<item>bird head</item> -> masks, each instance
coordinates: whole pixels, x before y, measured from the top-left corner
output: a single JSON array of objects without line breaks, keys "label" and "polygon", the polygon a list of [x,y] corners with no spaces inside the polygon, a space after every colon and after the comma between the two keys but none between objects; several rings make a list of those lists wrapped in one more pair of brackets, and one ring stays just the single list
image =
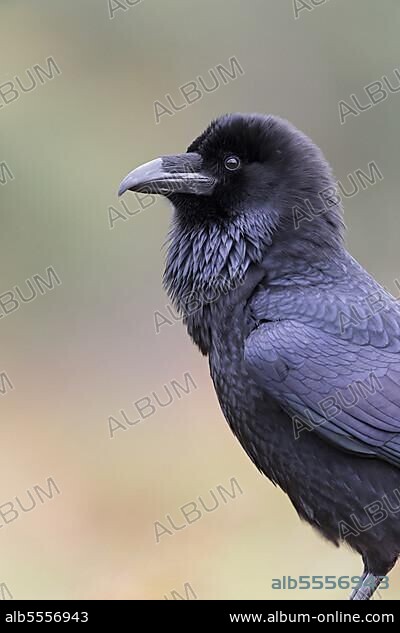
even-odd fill
[{"label": "bird head", "polygon": [[213,121],[204,132],[193,141],[185,153],[160,157],[135,169],[124,178],[119,189],[120,195],[129,190],[163,195],[169,199],[174,209],[165,277],[166,286],[175,298],[194,289],[242,278],[252,264],[258,264],[275,253],[284,253],[286,261],[321,256],[341,247],[343,227],[340,202],[329,166],[318,147],[306,136],[288,122],[275,116],[256,114],[226,114]]}]

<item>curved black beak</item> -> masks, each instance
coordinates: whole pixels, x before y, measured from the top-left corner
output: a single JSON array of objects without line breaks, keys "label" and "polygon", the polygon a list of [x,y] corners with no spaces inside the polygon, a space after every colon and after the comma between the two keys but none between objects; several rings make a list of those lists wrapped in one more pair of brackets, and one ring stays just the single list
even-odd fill
[{"label": "curved black beak", "polygon": [[216,182],[215,178],[202,167],[203,160],[199,153],[185,153],[177,155],[164,156],[142,165],[130,172],[121,182],[118,193],[119,197],[128,190],[154,194],[167,195],[173,193],[187,193],[197,195],[211,195]]}]

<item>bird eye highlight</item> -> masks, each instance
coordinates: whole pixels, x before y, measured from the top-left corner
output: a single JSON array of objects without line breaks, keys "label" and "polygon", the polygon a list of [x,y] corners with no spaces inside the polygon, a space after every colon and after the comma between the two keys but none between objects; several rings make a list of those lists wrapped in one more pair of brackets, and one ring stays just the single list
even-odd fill
[{"label": "bird eye highlight", "polygon": [[224,162],[224,166],[227,170],[232,171],[238,170],[241,164],[240,160],[237,156],[231,155],[225,158]]}]

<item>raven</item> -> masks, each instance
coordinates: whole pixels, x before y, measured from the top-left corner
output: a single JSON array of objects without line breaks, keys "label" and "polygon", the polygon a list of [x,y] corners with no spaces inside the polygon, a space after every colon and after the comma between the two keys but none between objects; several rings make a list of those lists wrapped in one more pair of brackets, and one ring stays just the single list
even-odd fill
[{"label": "raven", "polygon": [[162,194],[170,200],[174,213],[169,239],[164,280],[165,288],[183,318],[190,337],[208,359],[212,381],[228,424],[257,468],[288,495],[299,516],[335,545],[346,542],[363,557],[364,573],[349,599],[368,600],[396,562],[400,549],[400,310],[395,300],[345,250],[341,201],[330,168],[318,147],[286,120],[270,115],[236,113],[220,116],[181,154],[160,157],[131,171],[120,184],[119,195],[128,190]]}]

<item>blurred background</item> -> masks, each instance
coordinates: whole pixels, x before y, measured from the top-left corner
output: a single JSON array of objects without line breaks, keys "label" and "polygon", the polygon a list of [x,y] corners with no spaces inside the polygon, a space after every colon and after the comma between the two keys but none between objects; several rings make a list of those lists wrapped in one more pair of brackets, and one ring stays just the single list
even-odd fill
[{"label": "blurred background", "polygon": [[[132,195],[119,202],[115,193],[122,177],[136,165],[163,154],[183,151],[213,117],[228,111],[258,111],[282,115],[308,134],[323,150],[340,182],[350,191],[349,175],[374,161],[383,177],[344,201],[349,250],[393,293],[399,296],[400,262],[399,253],[400,137],[399,133],[400,81],[399,6],[395,0],[330,0],[320,5],[282,0],[223,1],[89,0],[80,3],[63,0],[1,0],[0,13],[1,229],[0,324],[1,338],[0,567],[1,598],[180,599],[323,599],[347,598],[348,590],[304,591],[272,589],[273,578],[304,575],[360,575],[361,559],[344,547],[337,551],[299,520],[287,497],[259,474],[226,426],[209,378],[207,362],[197,351],[169,306],[161,281],[170,211],[164,199],[141,201]],[[373,108],[364,87],[387,76],[393,89]],[[365,109],[340,121],[339,101],[352,105],[351,93]],[[400,596],[400,567],[396,567],[382,599]]]}]

